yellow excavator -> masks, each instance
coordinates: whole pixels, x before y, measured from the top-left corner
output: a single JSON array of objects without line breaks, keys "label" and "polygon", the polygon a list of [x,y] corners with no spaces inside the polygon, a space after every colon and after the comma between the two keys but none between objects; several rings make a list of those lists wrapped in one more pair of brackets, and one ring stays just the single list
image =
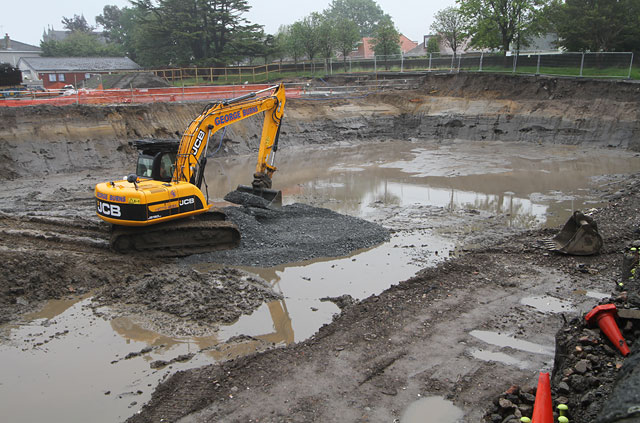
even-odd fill
[{"label": "yellow excavator", "polygon": [[239,229],[233,223],[226,221],[224,213],[213,208],[201,190],[207,158],[207,149],[211,138],[218,130],[246,118],[264,112],[264,119],[256,169],[251,186],[239,185],[238,190],[260,196],[273,204],[281,203],[281,192],[271,189],[271,178],[276,169],[274,163],[286,98],[284,86],[281,84],[235,98],[208,104],[199,116],[193,120],[182,136],[176,149],[176,142],[143,140],[134,144],[139,151],[136,173],[129,175],[126,179],[100,183],[95,186],[96,213],[99,217],[113,225],[110,244],[113,249],[120,252],[150,251],[172,255],[185,255],[237,246],[240,241]]}]

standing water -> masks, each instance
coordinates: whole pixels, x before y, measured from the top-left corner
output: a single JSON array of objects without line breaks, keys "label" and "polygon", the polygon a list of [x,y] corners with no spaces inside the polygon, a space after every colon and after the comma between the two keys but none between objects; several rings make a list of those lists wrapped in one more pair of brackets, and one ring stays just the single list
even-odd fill
[{"label": "standing water", "polygon": [[[461,211],[481,212],[489,216],[506,216],[505,223],[512,227],[561,226],[574,209],[596,208],[601,200],[589,193],[593,177],[615,173],[631,173],[640,168],[640,158],[615,150],[588,150],[573,146],[545,146],[488,142],[459,142],[439,143],[396,141],[371,144],[346,145],[290,151],[279,155],[273,188],[282,189],[285,204],[300,202],[371,220],[392,229],[392,240],[374,248],[355,252],[347,257],[325,258],[261,269],[250,268],[283,294],[285,299],[267,304],[210,336],[176,337],[146,329],[125,318],[108,321],[94,314],[87,297],[66,303],[52,303],[38,315],[24,317],[22,324],[0,327],[0,362],[11,363],[0,379],[0,404],[7,421],[120,421],[139,410],[159,381],[173,372],[256,351],[255,339],[281,345],[306,339],[339,312],[337,305],[320,299],[348,294],[357,300],[380,293],[390,286],[411,277],[419,270],[444,260],[456,245],[455,240],[435,230],[431,215],[445,221]],[[254,156],[210,159],[206,177],[209,198],[219,200],[238,185],[250,183],[255,165]],[[455,422],[459,411],[442,399],[423,399],[408,408],[402,422]],[[471,335],[510,345],[515,341],[476,331]],[[151,362],[172,359],[188,357],[167,367],[153,368]],[[238,344],[236,335],[251,335],[255,340]],[[423,420],[434,416],[434,410],[445,412],[439,420]],[[196,266],[206,268],[214,264],[201,263]]]}]

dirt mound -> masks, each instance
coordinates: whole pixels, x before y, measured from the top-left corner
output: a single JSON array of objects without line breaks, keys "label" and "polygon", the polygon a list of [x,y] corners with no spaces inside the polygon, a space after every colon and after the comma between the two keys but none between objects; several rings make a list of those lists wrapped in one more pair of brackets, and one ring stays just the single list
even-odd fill
[{"label": "dirt mound", "polygon": [[96,75],[85,81],[85,88],[94,89],[98,89],[102,85],[103,89],[119,89],[142,88],[158,88],[171,87],[171,85],[165,80],[156,76],[151,73],[142,72],[140,73],[101,75]]},{"label": "dirt mound", "polygon": [[254,275],[235,269],[228,268],[203,273],[193,269],[178,269],[167,267],[164,269],[150,272],[138,277],[128,274],[126,283],[107,287],[93,300],[99,305],[127,304],[127,311],[144,315],[150,310],[163,312],[178,317],[215,325],[234,322],[243,314],[249,314],[264,303],[282,298],[267,282]]}]

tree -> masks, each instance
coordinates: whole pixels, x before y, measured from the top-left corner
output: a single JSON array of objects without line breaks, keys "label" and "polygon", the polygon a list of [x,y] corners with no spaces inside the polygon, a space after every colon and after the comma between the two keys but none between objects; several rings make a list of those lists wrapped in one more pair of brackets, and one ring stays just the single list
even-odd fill
[{"label": "tree", "polygon": [[107,44],[100,42],[94,34],[82,32],[74,32],[61,41],[54,40],[40,43],[40,46],[44,57],[95,57],[104,56],[111,57],[124,55],[121,46],[113,44]]},{"label": "tree", "polygon": [[95,28],[89,25],[83,15],[74,15],[74,17],[72,18],[63,17],[61,22],[66,29],[72,32],[81,32],[88,33],[92,32]]},{"label": "tree", "polygon": [[294,60],[294,63],[298,64],[298,59],[305,55],[305,48],[302,36],[305,30],[302,27],[302,21],[297,21],[291,25],[287,39],[286,44],[287,50]]},{"label": "tree", "polygon": [[515,41],[519,50],[519,45],[525,45],[530,37],[541,32],[542,9],[549,0],[458,0],[460,12],[467,22],[466,32],[472,35],[472,44],[476,46],[499,49],[504,53],[509,50],[511,44]]},{"label": "tree", "polygon": [[274,37],[274,56],[279,59],[280,63],[285,59],[288,53],[288,39],[290,36],[290,26],[285,25],[281,25],[276,33]]},{"label": "tree", "polygon": [[360,32],[360,37],[370,37],[374,35],[376,25],[384,18],[385,14],[378,4],[373,0],[333,0],[329,7],[325,12],[328,17],[335,20],[344,19],[348,19],[355,23],[358,27]]},{"label": "tree", "polygon": [[310,15],[295,23],[292,27],[292,37],[297,38],[298,39],[303,50],[307,57],[312,63],[312,71],[315,71],[313,61],[320,49],[318,37],[318,28],[320,24],[321,15],[315,12]]},{"label": "tree", "polygon": [[637,50],[640,43],[640,0],[567,0],[563,3],[555,2],[548,7],[548,16],[553,28],[557,31],[560,41],[560,45],[571,51],[624,51]]},{"label": "tree", "polygon": [[206,65],[226,63],[255,52],[262,40],[261,26],[250,23],[241,16],[250,9],[247,0],[135,0],[131,2],[139,9],[139,29],[136,35],[136,48],[143,64],[148,66],[185,65]]},{"label": "tree", "polygon": [[439,40],[438,36],[432,36],[427,40],[426,51],[429,53],[439,53],[440,51],[439,44]]},{"label": "tree", "polygon": [[317,37],[319,53],[325,60],[325,72],[328,68],[328,61],[333,56],[336,46],[336,35],[333,21],[325,16],[318,16],[319,22],[317,29]]},{"label": "tree", "polygon": [[464,30],[466,22],[465,23],[464,17],[457,8],[452,7],[448,7],[437,12],[434,18],[434,21],[431,26],[431,30],[437,33],[442,39],[445,44],[450,47],[453,53],[455,59],[457,52],[460,48],[463,42],[465,35]]},{"label": "tree", "polygon": [[389,16],[386,16],[377,26],[374,34],[373,45],[373,49],[376,55],[385,56],[385,66],[388,71],[387,60],[387,56],[400,53],[400,35]]},{"label": "tree", "polygon": [[357,45],[357,44],[360,39],[360,34],[359,29],[356,23],[348,18],[340,17],[334,23],[336,38],[336,47],[342,54],[346,71],[346,63],[347,57]]}]

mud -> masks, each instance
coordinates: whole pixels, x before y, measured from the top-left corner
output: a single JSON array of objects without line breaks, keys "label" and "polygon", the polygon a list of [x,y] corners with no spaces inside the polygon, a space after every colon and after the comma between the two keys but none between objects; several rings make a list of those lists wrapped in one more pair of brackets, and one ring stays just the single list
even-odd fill
[{"label": "mud", "polygon": [[[391,239],[414,254],[405,264],[397,265],[397,274],[412,274],[415,266],[438,263],[395,285],[370,275],[372,286],[392,286],[349,299],[338,292],[317,296],[334,302],[333,320],[295,344],[290,322],[273,321],[278,337],[237,337],[211,348],[220,362],[211,366],[202,361],[204,348],[154,360],[156,368],[184,366],[158,386],[141,411],[131,416],[149,396],[134,392],[117,416],[134,421],[392,421],[410,414],[423,398],[439,397],[443,409],[453,403],[470,423],[492,418],[494,402],[513,384],[530,394],[539,370],[553,370],[556,330],[595,306],[597,293],[611,294],[620,275],[621,251],[640,231],[638,175],[627,169],[592,180],[590,186],[576,186],[599,200],[589,209],[606,241],[599,256],[577,258],[546,252],[543,240],[554,235],[558,228],[539,228],[534,219],[512,224],[511,209],[501,207],[509,185],[495,187],[499,208],[407,205],[385,196],[353,202],[353,211],[365,208],[377,225],[320,207],[337,199],[301,197],[313,204],[286,204],[282,210],[254,207],[229,207],[227,213],[243,230],[242,246],[237,250],[189,257],[185,260],[139,258],[112,253],[105,247],[110,228],[94,218],[92,192],[94,183],[128,173],[134,158],[127,141],[143,137],[177,137],[203,106],[195,104],[158,104],[139,106],[0,109],[0,161],[5,192],[0,199],[0,258],[5,265],[0,284],[0,315],[3,322],[20,323],[49,299],[85,294],[96,318],[122,318],[129,313],[151,328],[179,334],[209,335],[218,331],[218,324],[254,315],[272,299],[286,315],[286,301],[271,284],[229,266],[272,266],[311,258],[332,257],[358,262],[343,255]],[[288,100],[280,148],[302,149],[306,167],[315,165],[307,148],[359,146],[399,139],[418,147],[430,141],[455,151],[459,142],[479,146],[473,160],[494,159],[481,149],[484,142],[531,143],[549,148],[559,144],[617,151],[632,158],[639,145],[637,85],[630,83],[481,75],[443,75],[420,77],[404,90],[376,92],[360,99]],[[218,151],[226,157],[255,151],[260,122],[247,120],[227,131]],[[459,246],[455,250],[395,240],[434,230]],[[570,384],[562,395],[572,401],[574,416],[593,416],[581,392]],[[445,186],[458,171],[455,167],[437,166],[435,175],[424,169],[423,176]],[[139,344],[127,352],[140,354],[116,362],[119,367],[157,352]],[[562,198],[566,195],[546,187],[542,192],[525,192],[529,198]],[[300,279],[314,289],[327,283],[303,272]],[[481,165],[467,179],[489,180]],[[612,384],[618,368],[608,367],[607,384]],[[242,355],[226,353],[244,344],[250,345]],[[57,339],[71,337],[56,325]],[[546,163],[543,156],[521,158]],[[348,160],[336,165],[348,171]]]}]

